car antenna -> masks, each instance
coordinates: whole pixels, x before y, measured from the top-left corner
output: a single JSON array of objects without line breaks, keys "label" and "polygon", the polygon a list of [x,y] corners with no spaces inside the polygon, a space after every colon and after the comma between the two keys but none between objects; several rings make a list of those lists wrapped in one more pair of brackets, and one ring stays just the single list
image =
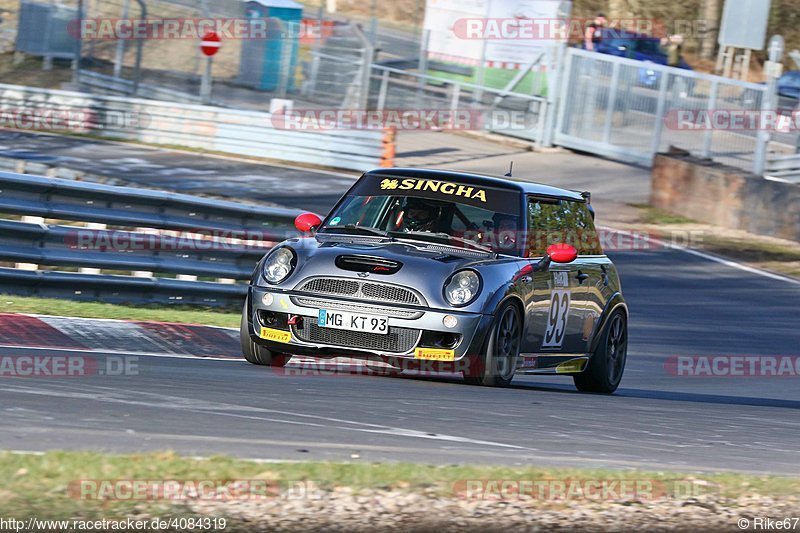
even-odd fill
[{"label": "car antenna", "polygon": [[513,160],[512,160],[509,165],[509,171],[503,176],[508,177],[514,177],[512,176],[513,166]]}]

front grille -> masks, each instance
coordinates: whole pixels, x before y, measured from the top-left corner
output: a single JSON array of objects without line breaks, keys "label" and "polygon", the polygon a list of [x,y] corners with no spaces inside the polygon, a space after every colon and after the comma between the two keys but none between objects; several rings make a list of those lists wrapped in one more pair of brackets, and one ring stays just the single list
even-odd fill
[{"label": "front grille", "polygon": [[402,318],[416,318],[422,314],[421,312],[389,307],[385,307],[346,302],[305,297],[292,297],[298,305],[321,309],[334,309],[358,313],[388,316]]},{"label": "front grille", "polygon": [[405,328],[389,327],[389,334],[380,334],[319,327],[313,320],[304,320],[302,327],[292,326],[292,330],[296,337],[306,342],[318,343],[340,347],[358,348],[378,351],[386,353],[406,353],[416,346],[421,336],[421,330]]},{"label": "front grille", "polygon": [[422,299],[409,289],[403,287],[379,283],[349,279],[333,278],[314,278],[303,283],[297,290],[310,293],[325,295],[333,295],[367,299],[374,301],[415,305],[424,305]]}]

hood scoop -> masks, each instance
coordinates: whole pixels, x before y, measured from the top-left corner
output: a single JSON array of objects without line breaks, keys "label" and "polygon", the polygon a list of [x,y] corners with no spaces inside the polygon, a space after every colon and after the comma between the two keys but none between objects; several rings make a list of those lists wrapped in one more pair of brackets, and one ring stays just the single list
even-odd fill
[{"label": "hood scoop", "polygon": [[335,264],[339,269],[360,272],[365,272],[386,275],[390,275],[399,271],[402,266],[401,262],[379,257],[360,255],[340,255],[335,260]]}]

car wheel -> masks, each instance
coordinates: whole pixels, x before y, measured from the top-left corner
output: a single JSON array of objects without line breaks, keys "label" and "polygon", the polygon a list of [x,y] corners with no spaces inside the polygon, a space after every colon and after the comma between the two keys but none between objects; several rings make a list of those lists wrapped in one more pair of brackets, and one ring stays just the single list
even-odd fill
[{"label": "car wheel", "polygon": [[513,379],[520,350],[522,326],[520,314],[516,306],[510,303],[506,303],[497,310],[489,336],[489,340],[479,368],[468,369],[464,371],[464,378],[466,382],[473,385],[492,386],[508,386]]},{"label": "car wheel", "polygon": [[253,342],[248,332],[247,313],[248,304],[245,302],[242,313],[242,317],[240,327],[240,340],[243,357],[251,364],[278,367],[282,367],[286,365],[291,357],[283,354],[277,354]]},{"label": "car wheel", "polygon": [[574,382],[579,391],[611,394],[617,389],[622,378],[627,356],[627,345],[628,337],[626,316],[620,309],[612,314],[607,324],[602,338],[589,362],[587,368],[580,374],[574,375]]}]

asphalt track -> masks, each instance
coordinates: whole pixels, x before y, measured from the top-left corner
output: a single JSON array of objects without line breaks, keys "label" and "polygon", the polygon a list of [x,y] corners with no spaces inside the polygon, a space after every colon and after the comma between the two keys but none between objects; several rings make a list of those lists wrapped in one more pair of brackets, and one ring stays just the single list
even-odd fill
[{"label": "asphalt track", "polygon": [[[347,373],[293,376],[235,361],[140,356],[137,375],[70,378],[0,378],[0,448],[21,450],[92,449],[129,452],[170,448],[189,455],[233,454],[240,457],[285,460],[413,461],[436,464],[477,463],[627,467],[691,471],[731,470],[800,475],[800,390],[797,377],[735,378],[676,377],[665,371],[665,362],[670,355],[797,355],[800,285],[755,274],[675,250],[615,252],[632,314],[629,363],[621,388],[614,397],[577,393],[568,378],[518,377],[509,389],[469,387],[453,377],[383,377]],[[43,354],[41,350],[4,348],[0,355]]]},{"label": "asphalt track", "polygon": [[[800,475],[800,376],[713,378],[671,376],[664,366],[672,355],[707,355],[800,356],[800,284],[776,276],[770,277],[673,248],[610,252],[618,266],[631,312],[629,362],[620,390],[613,397],[578,393],[569,378],[521,376],[507,389],[470,387],[453,377],[385,377],[354,374],[291,375],[237,361],[140,356],[137,375],[60,378],[0,378],[0,448],[33,451],[53,449],[92,449],[123,452],[172,449],[184,454],[203,456],[224,453],[250,458],[284,460],[412,461],[435,464],[476,463],[598,466],[693,471],[728,470]],[[55,354],[51,351],[19,348],[0,348],[0,355]],[[297,207],[314,208],[326,199],[324,195],[297,199]]]}]

